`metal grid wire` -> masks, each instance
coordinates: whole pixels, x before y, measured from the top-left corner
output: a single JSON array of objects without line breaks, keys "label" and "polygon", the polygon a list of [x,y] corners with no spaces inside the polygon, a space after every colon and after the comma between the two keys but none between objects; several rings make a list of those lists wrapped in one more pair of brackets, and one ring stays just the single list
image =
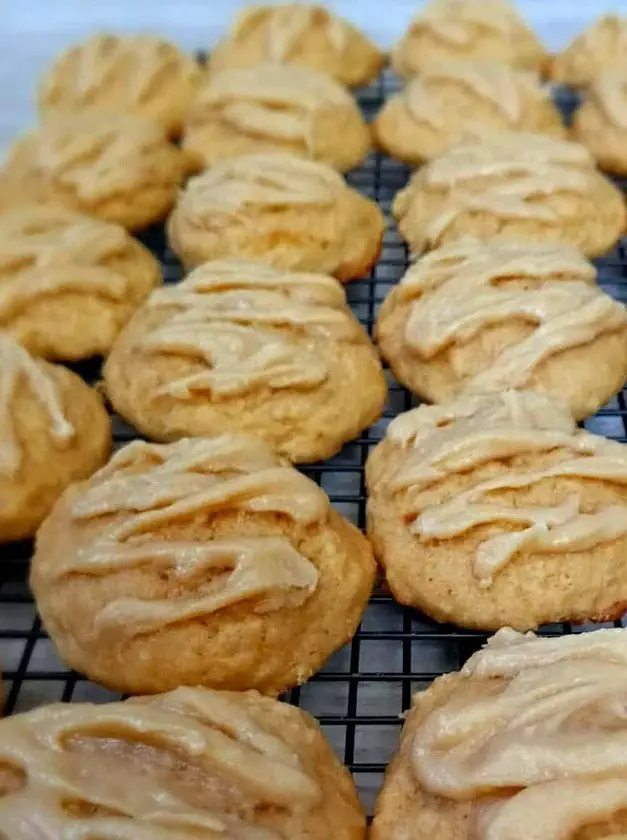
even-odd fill
[{"label": "metal grid wire", "polygon": [[[285,698],[316,715],[338,755],[353,773],[369,814],[381,784],[384,768],[397,747],[399,729],[414,692],[427,686],[436,676],[458,669],[485,639],[485,634],[463,631],[447,625],[438,625],[415,611],[397,606],[381,586],[372,598],[355,639],[330,659],[320,674]],[[31,545],[19,544],[3,547],[0,559],[0,662],[6,676],[6,713],[25,710],[46,702],[63,701],[107,701],[117,696],[65,668],[43,630],[26,583]],[[403,165],[379,154],[372,154],[364,166],[349,175],[349,182],[381,205],[388,222],[381,259],[368,278],[348,285],[347,295],[357,317],[371,332],[380,302],[407,267],[408,255],[390,217],[390,205],[397,191],[406,183],[409,172]],[[370,447],[380,440],[390,419],[416,404],[410,394],[389,378],[389,400],[383,419],[332,459],[303,469],[328,492],[335,507],[361,528],[365,529],[365,505],[364,466]],[[615,297],[627,303],[627,240],[623,240],[612,253],[597,262],[602,287]],[[592,431],[624,442],[627,438],[627,407],[625,390],[585,425]],[[154,229],[141,237],[162,262],[165,282],[177,282],[183,274],[175,256],[166,247],[163,230]],[[360,93],[359,100],[368,119],[372,117],[398,85],[392,75],[386,72],[374,85]],[[118,447],[137,436],[119,417],[113,416],[114,441]],[[563,90],[555,95],[567,119],[576,103],[572,94]],[[77,368],[89,382],[96,381],[100,367],[90,362]],[[562,625],[545,627],[542,632],[559,634],[581,629]]]}]

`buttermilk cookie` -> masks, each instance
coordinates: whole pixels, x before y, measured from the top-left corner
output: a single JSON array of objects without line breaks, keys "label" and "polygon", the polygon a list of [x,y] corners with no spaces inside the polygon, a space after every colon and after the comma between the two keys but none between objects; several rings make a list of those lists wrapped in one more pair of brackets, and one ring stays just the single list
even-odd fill
[{"label": "buttermilk cookie", "polygon": [[151,253],[120,226],[75,213],[60,206],[31,206],[0,214],[0,328],[10,333],[33,354],[60,360],[77,360],[107,353],[120,330],[161,279],[160,266]]},{"label": "buttermilk cookie", "polygon": [[401,233],[414,253],[420,253],[469,235],[485,240],[499,236],[513,239],[572,244],[588,256],[599,256],[612,248],[625,231],[625,204],[621,192],[596,169],[592,155],[582,145],[528,133],[504,132],[486,136],[477,141],[455,146],[413,175],[407,187],[397,194],[392,209]]},{"label": "buttermilk cookie", "polygon": [[374,128],[377,142],[385,152],[410,164],[418,164],[441,153],[453,144],[479,136],[487,131],[522,130],[543,133],[559,138],[565,137],[566,131],[548,90],[541,85],[538,77],[529,72],[518,71],[500,62],[469,60],[446,63],[430,69],[410,82],[405,89],[388,100],[377,118]]},{"label": "buttermilk cookie", "polygon": [[110,34],[98,34],[64,52],[44,76],[39,88],[39,109],[43,118],[60,113],[75,113],[95,109],[104,109],[111,112],[140,114],[157,119],[171,135],[180,133],[183,120],[200,80],[200,69],[194,58],[183,53],[171,42],[149,35],[121,36]]},{"label": "buttermilk cookie", "polygon": [[118,223],[133,231],[162,220],[176,200],[180,182],[189,167],[184,153],[169,142],[161,125],[148,117],[97,111],[51,119],[34,132],[17,141],[11,149],[0,177],[0,207],[6,209],[15,204],[53,202],[104,220]]},{"label": "buttermilk cookie", "polygon": [[100,705],[74,703],[45,706],[0,722],[0,822],[7,838],[101,838],[105,840],[180,840],[187,838],[234,840],[365,840],[366,822],[349,772],[339,763],[316,722],[304,711],[252,692],[238,693],[194,689],[180,689],[169,694]]},{"label": "buttermilk cookie", "polygon": [[566,621],[606,621],[621,617],[627,606],[627,446],[578,429],[566,408],[532,392],[505,391],[497,395],[466,396],[438,407],[423,406],[400,416],[390,424],[385,440],[374,449],[367,464],[368,501],[368,532],[396,600],[419,608],[434,619],[485,631],[509,625],[521,630],[533,629],[544,623]]},{"label": "buttermilk cookie", "polygon": [[31,582],[45,626],[67,664],[112,689],[132,694],[153,693],[185,685],[242,690],[252,687],[273,696],[307,680],[333,652],[353,637],[371,592],[376,569],[366,537],[331,508],[324,490],[273,452],[260,438],[228,435],[217,438],[190,438],[165,446],[136,441],[120,451],[91,480],[74,486],[64,495],[39,531]]},{"label": "buttermilk cookie", "polygon": [[183,191],[168,223],[170,245],[189,268],[209,260],[232,257],[265,261],[283,270],[328,272],[344,282],[365,275],[376,261],[380,252],[385,225],[384,217],[376,204],[348,186],[340,174],[326,165],[285,153],[249,155],[220,161],[208,171],[191,179]]},{"label": "buttermilk cookie", "polygon": [[391,60],[394,69],[401,77],[410,77],[438,67],[449,61],[476,59],[504,62],[514,67],[544,73],[548,57],[543,46],[512,5],[504,0],[431,0],[412,21],[407,32],[393,49]]},{"label": "buttermilk cookie", "polygon": [[471,657],[460,672],[438,678],[429,689],[416,695],[405,722],[399,752],[391,764],[377,804],[371,840],[482,840],[535,838],[545,840],[570,837],[593,838],[623,837],[627,830],[627,793],[624,781],[627,768],[623,737],[627,732],[623,710],[627,675],[627,630],[607,629],[555,638],[543,638],[503,628],[490,640],[485,648]]},{"label": "buttermilk cookie", "polygon": [[627,63],[624,69],[607,71],[593,81],[587,92],[585,102],[575,113],[572,129],[573,138],[587,147],[601,168],[607,171],[621,175],[627,175]]},{"label": "buttermilk cookie", "polygon": [[320,5],[293,3],[282,5],[251,6],[240,13],[227,37],[210,53],[209,68],[211,72],[250,67],[266,62],[301,66],[324,72],[349,87],[367,84],[377,76],[383,62],[383,55],[357,28]]},{"label": "buttermilk cookie", "polygon": [[234,431],[260,435],[294,462],[311,462],[329,457],[380,417],[387,399],[387,387],[377,354],[366,332],[350,312],[340,283],[324,275],[285,273],[259,263],[225,260],[205,264],[194,271],[181,283],[154,293],[118,338],[104,370],[107,394],[118,412],[150,438],[162,441]]},{"label": "buttermilk cookie", "polygon": [[184,148],[199,170],[209,167],[222,159],[257,152],[286,152],[322,162],[344,171],[360,164],[369,150],[371,135],[355,101],[348,91],[326,74],[309,69],[272,64],[262,64],[249,69],[228,70],[211,76],[200,92],[186,120]]},{"label": "buttermilk cookie", "polygon": [[106,461],[111,447],[111,432],[109,419],[100,397],[75,374],[65,368],[32,358],[27,351],[6,334],[0,332],[0,542],[30,538],[69,483],[88,477]]},{"label": "buttermilk cookie", "polygon": [[595,80],[599,75],[609,70],[627,70],[627,54],[625,47],[627,40],[627,17],[610,14],[601,17],[582,33],[558,55],[553,60],[551,68],[552,81],[576,87],[585,87]]},{"label": "buttermilk cookie", "polygon": [[627,310],[595,285],[596,269],[570,246],[499,240],[483,243],[474,239],[462,239],[434,251],[418,260],[389,294],[379,312],[376,334],[381,351],[399,382],[429,402],[443,402],[472,391],[500,391],[506,388],[525,388],[560,398],[578,420],[592,415],[622,388],[627,376]]}]

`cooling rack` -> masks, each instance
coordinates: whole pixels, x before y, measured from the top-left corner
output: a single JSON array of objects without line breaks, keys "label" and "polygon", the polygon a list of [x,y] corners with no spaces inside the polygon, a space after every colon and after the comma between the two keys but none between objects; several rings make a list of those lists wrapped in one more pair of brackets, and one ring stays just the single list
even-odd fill
[{"label": "cooling rack", "polygon": [[[336,752],[353,773],[366,808],[371,814],[374,798],[381,785],[384,768],[397,747],[403,712],[409,707],[412,695],[443,673],[458,669],[485,639],[485,634],[463,631],[448,625],[437,625],[415,611],[399,607],[380,586],[372,598],[355,639],[332,657],[323,670],[304,686],[291,692],[286,699],[316,715]],[[31,546],[19,544],[3,547],[0,562],[0,663],[6,674],[6,713],[22,711],[48,701],[105,701],[117,696],[66,669],[58,658],[37,617],[26,582]],[[390,206],[396,192],[406,183],[410,171],[401,164],[379,154],[372,154],[363,167],[349,175],[349,182],[381,205],[388,222],[381,259],[368,278],[347,285],[348,298],[357,317],[371,331],[380,303],[408,266],[408,254],[390,218]],[[349,444],[333,459],[303,469],[328,492],[335,507],[362,529],[365,525],[364,465],[370,448],[380,440],[391,418],[415,405],[410,394],[389,378],[389,401],[383,418],[363,436]],[[627,241],[623,240],[613,252],[597,262],[601,285],[616,298],[627,303]],[[585,425],[592,431],[625,442],[627,438],[627,394],[625,390]],[[149,230],[142,238],[161,261],[165,283],[173,283],[182,277],[181,266],[167,247],[162,229]],[[365,115],[370,119],[399,84],[387,71],[376,83],[358,94]],[[113,416],[115,444],[120,446],[137,436],[120,418]],[[555,96],[567,120],[577,101],[572,93],[558,89]],[[89,363],[78,370],[89,381],[98,380],[99,366]],[[550,634],[577,632],[583,628],[555,624],[541,631]]]}]

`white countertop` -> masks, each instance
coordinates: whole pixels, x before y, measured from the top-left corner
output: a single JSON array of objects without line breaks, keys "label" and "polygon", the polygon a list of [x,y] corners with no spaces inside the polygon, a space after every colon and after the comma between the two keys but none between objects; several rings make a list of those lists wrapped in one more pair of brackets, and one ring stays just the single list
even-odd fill
[{"label": "white countertop", "polygon": [[[208,48],[220,37],[237,9],[248,4],[245,0],[117,0],[24,0],[10,3],[6,0],[0,0],[0,152],[14,136],[34,122],[33,94],[38,78],[59,51],[97,29],[130,32],[151,30],[163,34],[188,49]],[[602,1],[594,8],[581,0],[520,0],[519,7],[552,50],[558,49],[597,15],[605,11],[627,11],[627,0]],[[422,3],[418,0],[327,0],[327,5],[354,21],[382,46],[387,47],[402,33],[409,20]]]}]

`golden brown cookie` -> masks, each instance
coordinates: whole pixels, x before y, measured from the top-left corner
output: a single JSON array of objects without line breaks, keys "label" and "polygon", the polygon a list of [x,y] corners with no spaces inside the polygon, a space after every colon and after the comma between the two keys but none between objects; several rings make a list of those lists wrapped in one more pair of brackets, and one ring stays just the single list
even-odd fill
[{"label": "golden brown cookie", "polygon": [[376,351],[347,305],[341,285],[324,275],[285,273],[260,263],[226,260],[203,264],[181,283],[154,293],[118,338],[104,370],[107,394],[119,413],[149,438],[163,441],[235,431],[260,435],[294,462],[310,462],[329,457],[380,417],[387,399],[387,386]]},{"label": "golden brown cookie", "polygon": [[609,70],[627,70],[627,53],[625,49],[627,42],[627,17],[609,14],[599,18],[560,53],[552,61],[550,74],[553,81],[576,87],[585,87],[594,81],[596,77]]},{"label": "golden brown cookie", "polygon": [[11,334],[33,354],[60,360],[77,360],[96,355],[106,355],[120,330],[161,279],[160,265],[144,246],[130,236],[121,226],[78,214],[59,206],[32,205],[0,214],[0,328]]},{"label": "golden brown cookie", "polygon": [[536,71],[543,75],[547,68],[548,56],[544,47],[513,6],[506,0],[430,0],[411,22],[409,29],[393,49],[391,59],[392,66],[399,75],[407,78],[439,67],[446,62],[468,59],[476,59],[504,62],[516,68]]},{"label": "golden brown cookie", "polygon": [[169,134],[176,135],[180,132],[184,118],[200,81],[201,72],[196,60],[180,51],[175,45],[163,39],[150,35],[121,36],[107,33],[94,35],[87,40],[63,52],[45,74],[39,86],[38,98],[40,114],[46,119],[52,114],[67,113],[79,113],[95,109],[153,117],[162,123]]},{"label": "golden brown cookie", "polygon": [[596,271],[572,246],[495,239],[486,243],[469,238],[448,244],[419,259],[391,291],[379,311],[376,333],[379,347],[399,382],[428,401],[440,403],[474,391],[500,391],[506,388],[526,388],[561,399],[578,421],[592,415],[622,388],[627,376],[627,310],[595,285]]},{"label": "golden brown cookie", "polygon": [[627,630],[607,629],[556,638],[523,635],[504,628],[491,638],[484,649],[472,656],[460,672],[438,678],[428,690],[416,695],[404,726],[399,752],[390,766],[379,798],[371,838],[377,840],[460,840],[581,838],[585,840],[624,836],[627,829],[624,744],[625,718],[622,711],[627,670]]},{"label": "golden brown cookie", "polygon": [[588,150],[578,144],[524,132],[514,133],[503,132],[484,136],[479,140],[455,146],[413,175],[407,187],[397,194],[392,209],[402,235],[416,254],[470,235],[485,241],[495,237],[574,245],[587,256],[599,256],[612,248],[625,231],[625,203],[621,192],[595,168],[594,160]]},{"label": "golden brown cookie", "polygon": [[285,152],[326,163],[344,172],[362,163],[370,147],[371,134],[352,96],[337,82],[325,74],[312,69],[265,63],[252,68],[228,70],[212,75],[200,91],[186,120],[184,148],[199,169],[208,168],[220,160],[252,153]]},{"label": "golden brown cookie", "polygon": [[67,664],[104,685],[133,694],[160,692],[184,685],[243,690],[251,687],[273,696],[307,680],[335,650],[352,638],[372,590],[375,568],[370,547],[364,536],[330,507],[329,499],[319,486],[290,466],[258,437],[226,435],[214,438],[190,438],[165,446],[136,441],[120,451],[89,481],[75,486],[65,494],[39,532],[31,582],[45,626]]},{"label": "golden brown cookie", "polygon": [[16,205],[50,202],[64,205],[69,209],[118,223],[131,230],[139,229],[162,220],[176,200],[180,182],[189,167],[185,154],[168,141],[162,126],[151,118],[97,111],[51,119],[34,132],[17,141],[10,151],[0,176],[0,207],[7,210]]},{"label": "golden brown cookie", "polygon": [[447,62],[427,70],[409,83],[405,89],[388,100],[379,114],[374,125],[376,139],[385,152],[410,164],[419,164],[441,153],[453,144],[478,137],[487,131],[520,130],[542,133],[559,138],[566,137],[566,129],[547,89],[543,87],[535,74],[517,70],[501,62],[474,60]]},{"label": "golden brown cookie", "polygon": [[231,840],[365,840],[366,822],[349,772],[340,764],[316,722],[304,711],[252,692],[239,693],[193,688],[153,697],[99,705],[73,703],[45,706],[0,722],[0,822],[8,837],[101,838],[121,840],[178,840],[196,838]]},{"label": "golden brown cookie", "polygon": [[606,171],[622,175],[627,174],[627,72],[627,62],[624,70],[608,70],[595,79],[588,89],[584,103],[576,112],[573,120],[572,133],[573,139],[586,146],[595,158],[599,166]]},{"label": "golden brown cookie", "polygon": [[330,273],[343,282],[364,276],[376,261],[381,249],[385,220],[377,205],[348,186],[340,174],[328,166],[291,155],[278,153],[251,155],[220,161],[208,171],[190,180],[181,195],[168,223],[170,245],[188,267],[207,261],[229,257],[262,261],[286,270]]},{"label": "golden brown cookie", "polygon": [[227,37],[211,51],[209,66],[210,72],[251,67],[266,62],[301,66],[324,72],[349,87],[367,84],[377,76],[383,62],[383,54],[356,27],[319,4],[289,3],[282,5],[251,5],[240,13]]},{"label": "golden brown cookie", "polygon": [[111,432],[109,418],[98,394],[87,386],[78,376],[65,368],[34,359],[8,335],[0,332],[0,542],[30,538],[70,482],[87,478],[107,460],[111,446]]},{"label": "golden brown cookie", "polygon": [[627,446],[577,429],[568,409],[534,392],[505,391],[494,395],[466,396],[438,407],[423,406],[398,417],[389,426],[385,440],[372,451],[367,466],[369,535],[393,593],[398,602],[417,607],[433,618],[487,631],[508,625],[524,631],[551,622],[617,619],[627,609]]}]

